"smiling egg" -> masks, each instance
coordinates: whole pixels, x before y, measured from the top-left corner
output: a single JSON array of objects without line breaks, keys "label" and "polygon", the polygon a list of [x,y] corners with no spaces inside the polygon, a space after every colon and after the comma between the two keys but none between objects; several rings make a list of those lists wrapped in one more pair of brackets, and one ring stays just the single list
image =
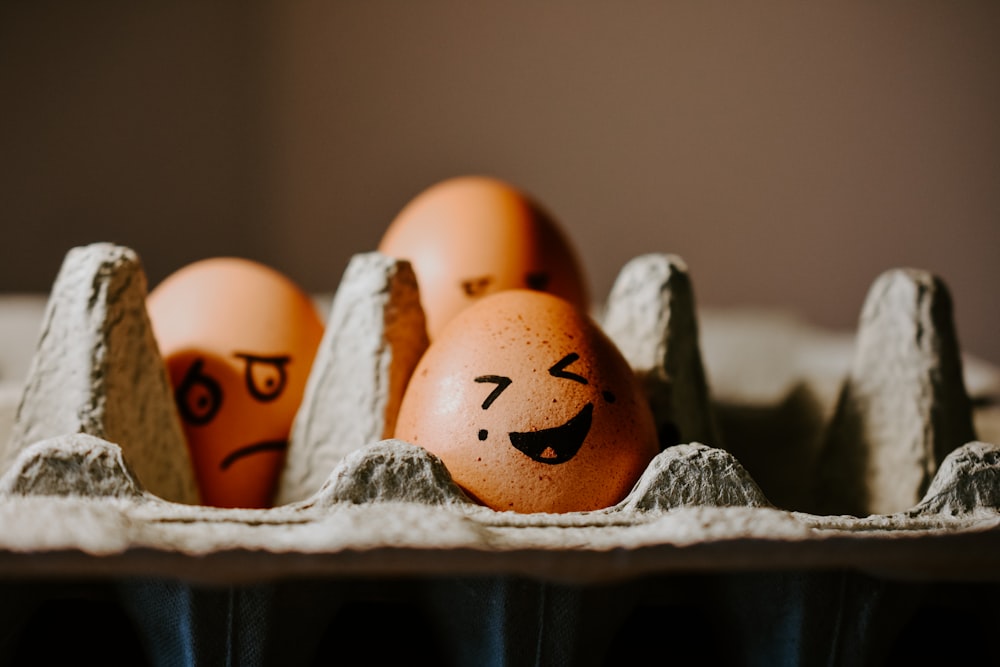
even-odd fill
[{"label": "smiling egg", "polygon": [[214,258],[193,263],[170,275],[148,295],[147,306],[155,337],[165,360],[204,504],[225,507],[269,507],[284,457],[290,432],[323,331],[323,323],[308,296],[283,274],[255,262],[236,258]]},{"label": "smiling egg", "polygon": [[404,395],[394,437],[422,446],[441,458],[455,480],[471,497],[494,509],[522,512],[563,512],[599,509],[618,503],[631,489],[652,458],[659,452],[653,417],[630,367],[614,345],[587,316],[567,301],[545,293],[515,289],[488,296],[458,314],[431,345],[416,368]]},{"label": "smiling egg", "polygon": [[585,280],[576,256],[567,239],[548,213],[526,195],[503,181],[491,177],[466,176],[445,180],[424,191],[403,208],[386,231],[378,249],[385,254],[410,261],[418,280],[429,336],[433,340],[452,317],[480,297],[505,289],[522,288],[548,292],[562,297],[584,310],[589,306]]}]

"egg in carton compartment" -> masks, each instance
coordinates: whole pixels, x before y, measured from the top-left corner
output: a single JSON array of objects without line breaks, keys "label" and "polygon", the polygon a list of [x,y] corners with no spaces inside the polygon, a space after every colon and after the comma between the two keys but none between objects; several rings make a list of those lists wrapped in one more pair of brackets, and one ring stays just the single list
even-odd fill
[{"label": "egg in carton compartment", "polygon": [[[637,257],[623,268],[598,318],[643,383],[657,422],[662,448],[625,500],[604,510],[553,514],[498,512],[470,502],[435,455],[390,437],[406,381],[427,344],[416,282],[408,263],[373,253],[353,257],[330,305],[327,327],[294,428],[274,508],[259,510],[202,507],[165,372],[145,311],[146,279],[134,251],[107,243],[70,250],[55,283],[6,448],[0,481],[0,569],[5,627],[0,658],[43,655],[34,627],[69,635],[75,657],[133,641],[142,660],[157,664],[309,664],[327,658],[348,662],[431,660],[445,664],[609,664],[648,656],[729,664],[874,664],[942,654],[997,661],[985,631],[999,619],[992,603],[1000,570],[1000,462],[999,373],[987,364],[959,355],[947,289],[938,278],[917,270],[889,270],[873,284],[853,341],[788,320],[716,312],[701,335],[689,272],[680,258],[659,253]],[[713,376],[711,395],[700,343],[704,342]]]}]

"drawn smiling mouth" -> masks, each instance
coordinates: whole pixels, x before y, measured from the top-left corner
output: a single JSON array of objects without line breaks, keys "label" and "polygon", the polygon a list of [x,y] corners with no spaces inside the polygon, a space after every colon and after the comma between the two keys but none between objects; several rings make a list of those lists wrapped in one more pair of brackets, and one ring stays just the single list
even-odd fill
[{"label": "drawn smiling mouth", "polygon": [[286,451],[288,444],[287,440],[274,440],[272,441],[264,441],[251,444],[235,450],[228,454],[223,460],[220,465],[220,470],[226,470],[238,460],[261,452],[272,451]]},{"label": "drawn smiling mouth", "polygon": [[512,432],[508,434],[514,447],[535,461],[546,464],[558,464],[566,462],[574,457],[584,442],[591,426],[593,409],[593,403],[588,403],[579,413],[560,426],[531,432]]}]

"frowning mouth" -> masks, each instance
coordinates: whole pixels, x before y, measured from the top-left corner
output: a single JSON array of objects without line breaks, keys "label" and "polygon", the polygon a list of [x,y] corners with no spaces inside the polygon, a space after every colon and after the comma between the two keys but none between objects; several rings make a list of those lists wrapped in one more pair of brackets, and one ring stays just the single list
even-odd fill
[{"label": "frowning mouth", "polygon": [[593,404],[589,402],[579,413],[560,426],[531,432],[512,432],[508,434],[514,447],[535,461],[546,464],[558,464],[566,462],[573,458],[579,450],[587,436],[592,422]]},{"label": "frowning mouth", "polygon": [[285,451],[288,445],[287,440],[275,440],[273,441],[264,441],[245,446],[233,451],[224,458],[220,465],[220,470],[226,470],[235,462],[239,459],[259,453],[269,451]]}]

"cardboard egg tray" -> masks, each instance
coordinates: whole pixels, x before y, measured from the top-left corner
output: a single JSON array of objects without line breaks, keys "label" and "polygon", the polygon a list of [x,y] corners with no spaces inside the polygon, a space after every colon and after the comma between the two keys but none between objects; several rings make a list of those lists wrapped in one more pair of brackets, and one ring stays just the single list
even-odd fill
[{"label": "cardboard egg tray", "polygon": [[783,316],[696,310],[689,272],[675,255],[645,255],[626,264],[597,319],[626,356],[647,391],[664,447],[626,498],[606,510],[555,515],[497,512],[469,502],[434,455],[389,436],[409,374],[426,345],[416,282],[408,264],[373,253],[355,256],[339,284],[292,438],[273,510],[225,509],[197,506],[197,491],[164,368],[145,314],[146,277],[133,251],[106,243],[71,250],[53,287],[30,366],[19,349],[2,351],[28,370],[0,390],[0,434],[10,438],[0,455],[0,663],[16,664],[60,656],[78,662],[176,664],[623,664],[648,658],[685,664],[892,664],[933,659],[998,664],[1000,653],[991,639],[1000,575],[1000,447],[1000,371],[959,353],[948,292],[940,279],[916,270],[890,270],[874,283],[853,338],[822,331]]}]

